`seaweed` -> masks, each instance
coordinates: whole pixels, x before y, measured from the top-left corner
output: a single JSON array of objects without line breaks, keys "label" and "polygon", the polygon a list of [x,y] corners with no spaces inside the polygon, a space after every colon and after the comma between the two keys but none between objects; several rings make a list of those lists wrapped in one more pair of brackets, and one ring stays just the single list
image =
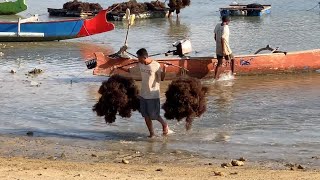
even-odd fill
[{"label": "seaweed", "polygon": [[186,126],[187,130],[190,129],[194,118],[199,117],[206,111],[206,105],[207,101],[205,96],[208,91],[208,87],[203,86],[199,80],[194,78],[179,78],[179,79],[172,81],[168,88],[166,92],[165,91],[166,100],[162,107],[165,112],[163,116],[167,119],[176,119],[180,121],[186,117]]},{"label": "seaweed", "polygon": [[63,6],[63,10],[64,9],[71,11],[83,12],[84,11],[97,11],[97,12],[103,9],[101,5],[98,3],[94,3],[82,2],[77,0],[73,0],[73,1],[66,2]]},{"label": "seaweed", "polygon": [[134,14],[143,13],[149,11],[162,11],[166,9],[165,4],[165,3],[157,1],[153,1],[149,2],[139,3],[135,0],[129,0],[131,1],[120,3],[116,3],[110,6],[109,9],[113,9],[112,13],[118,14],[119,13],[125,13],[126,11],[126,9],[130,9],[130,12]]},{"label": "seaweed", "polygon": [[97,103],[94,105],[92,110],[96,112],[97,116],[105,116],[106,123],[111,123],[115,122],[117,113],[122,117],[129,118],[131,117],[133,111],[139,110],[139,105],[140,107],[138,95],[139,91],[132,78],[125,77],[118,75],[112,75],[108,80],[103,82],[98,91],[101,95],[101,96]]}]

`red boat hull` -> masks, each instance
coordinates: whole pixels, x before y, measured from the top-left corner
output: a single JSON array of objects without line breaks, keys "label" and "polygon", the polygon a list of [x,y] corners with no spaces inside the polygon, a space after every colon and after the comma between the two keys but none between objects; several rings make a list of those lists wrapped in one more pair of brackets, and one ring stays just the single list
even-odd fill
[{"label": "red boat hull", "polygon": [[[286,73],[305,72],[314,71],[320,69],[320,48],[315,50],[301,51],[295,52],[281,53],[235,56],[235,73],[238,75],[250,75],[269,74]],[[212,57],[187,57],[183,58],[169,58],[153,59],[159,62],[162,67],[165,63],[170,65],[166,68],[166,80],[171,80],[180,76],[185,75],[202,79],[213,78],[215,67],[217,63],[217,59]],[[132,77],[136,80],[140,80],[140,75],[136,59],[116,58],[111,58],[99,52],[95,54],[97,62],[97,66],[94,70],[94,75],[104,75],[109,76],[113,74],[119,74]],[[224,70],[229,70],[229,64],[225,63],[223,65]]]}]

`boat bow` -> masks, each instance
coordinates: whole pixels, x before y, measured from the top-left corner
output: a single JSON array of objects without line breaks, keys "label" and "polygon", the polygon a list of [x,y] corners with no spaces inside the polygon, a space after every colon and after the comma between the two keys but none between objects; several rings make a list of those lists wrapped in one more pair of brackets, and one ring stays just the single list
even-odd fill
[{"label": "boat bow", "polygon": [[107,21],[107,16],[108,10],[106,9],[101,11],[94,17],[93,18],[84,20],[83,26],[77,36],[78,37],[83,37],[101,33],[113,30],[115,28],[114,24]]}]

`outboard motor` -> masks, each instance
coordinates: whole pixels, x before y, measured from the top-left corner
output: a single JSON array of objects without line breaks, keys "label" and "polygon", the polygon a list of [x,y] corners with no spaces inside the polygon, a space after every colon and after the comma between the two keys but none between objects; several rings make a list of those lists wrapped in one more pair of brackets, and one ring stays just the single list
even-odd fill
[{"label": "outboard motor", "polygon": [[177,55],[181,57],[185,56],[185,54],[187,54],[191,52],[192,52],[192,50],[191,41],[186,39],[182,40],[180,40],[173,43],[173,46],[176,47],[176,50],[173,51],[173,55]]}]

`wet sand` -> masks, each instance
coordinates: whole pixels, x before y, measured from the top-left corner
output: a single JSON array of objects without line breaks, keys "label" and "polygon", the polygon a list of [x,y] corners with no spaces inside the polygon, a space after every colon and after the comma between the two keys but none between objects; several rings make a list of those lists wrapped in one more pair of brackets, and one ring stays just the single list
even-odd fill
[{"label": "wet sand", "polygon": [[[139,151],[128,142],[95,142],[82,140],[51,138],[20,136],[9,136],[0,136],[0,179],[107,179],[238,179],[240,180],[259,179],[263,180],[286,179],[296,180],[301,179],[320,179],[320,170],[302,164],[303,169],[299,169],[295,167],[291,168],[289,164],[274,162],[250,162],[250,157],[245,157],[244,166],[235,166],[224,168],[220,164],[230,162],[233,157],[227,158],[211,157],[213,158],[204,157],[198,154],[175,150],[168,152],[159,150],[142,152],[144,151]],[[102,143],[101,146],[92,145]]]}]

